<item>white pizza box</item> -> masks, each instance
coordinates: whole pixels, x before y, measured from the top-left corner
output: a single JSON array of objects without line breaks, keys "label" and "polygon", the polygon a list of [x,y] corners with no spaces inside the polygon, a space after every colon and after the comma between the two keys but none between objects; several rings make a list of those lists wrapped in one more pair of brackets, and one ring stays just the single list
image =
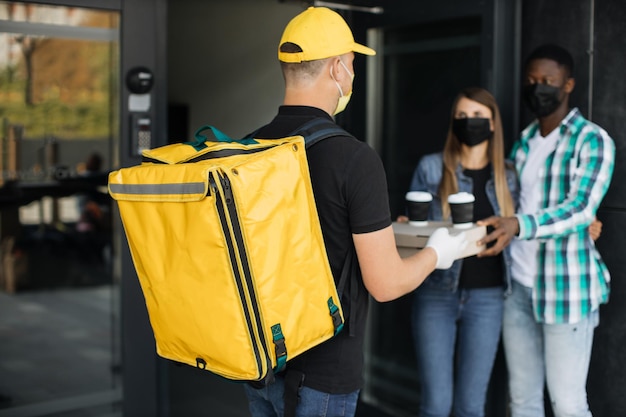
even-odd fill
[{"label": "white pizza box", "polygon": [[485,249],[485,245],[477,245],[476,242],[486,235],[486,226],[479,226],[474,223],[470,226],[462,229],[453,227],[450,222],[436,221],[429,221],[427,225],[423,226],[414,226],[407,223],[403,223],[393,222],[392,226],[394,231],[396,243],[400,256],[404,258],[412,255],[425,246],[430,236],[437,228],[444,227],[449,228],[450,234],[455,235],[461,232],[465,232],[468,244],[464,251],[458,259],[468,257],[476,254]]}]

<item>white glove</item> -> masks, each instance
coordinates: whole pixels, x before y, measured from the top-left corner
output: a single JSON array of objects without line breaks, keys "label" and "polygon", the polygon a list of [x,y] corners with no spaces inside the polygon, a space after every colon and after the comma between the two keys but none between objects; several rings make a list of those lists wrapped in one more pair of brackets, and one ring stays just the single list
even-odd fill
[{"label": "white glove", "polygon": [[436,269],[447,269],[451,267],[455,259],[459,258],[468,244],[465,232],[454,235],[450,235],[449,230],[443,227],[435,230],[428,240],[426,246],[434,249],[437,255],[437,260]]}]

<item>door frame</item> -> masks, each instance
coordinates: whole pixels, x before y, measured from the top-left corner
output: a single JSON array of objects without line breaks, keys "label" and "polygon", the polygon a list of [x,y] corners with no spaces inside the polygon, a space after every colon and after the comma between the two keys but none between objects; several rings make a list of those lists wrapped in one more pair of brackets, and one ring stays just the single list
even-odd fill
[{"label": "door frame", "polygon": [[[120,329],[122,387],[100,393],[59,400],[55,411],[47,407],[45,411],[36,405],[20,407],[20,416],[35,416],[57,412],[122,401],[122,415],[167,417],[168,402],[167,367],[156,355],[153,336],[139,285],[119,216],[113,204],[113,280],[119,283],[119,310],[118,325]],[[131,94],[124,82],[125,75],[132,69],[138,67],[148,67],[154,75],[153,89],[147,94],[150,106],[141,112],[151,119],[153,138],[151,146],[161,146],[167,142],[167,0],[135,0],[131,1],[113,0],[19,0],[20,3],[97,9],[120,12],[120,83],[118,92],[120,103],[118,143],[113,146],[112,167],[124,167],[140,163],[140,157],[129,152],[131,144],[131,118],[133,113],[129,104]],[[4,411],[10,415],[17,411],[14,407]],[[6,415],[0,410],[0,416]]]},{"label": "door frame", "polygon": [[[384,100],[384,53],[381,33],[388,27],[411,26],[480,15],[482,21],[480,38],[481,58],[481,85],[493,94],[500,107],[508,152],[519,131],[519,116],[521,29],[521,0],[472,0],[468,1],[452,0],[445,3],[416,3],[409,0],[400,0],[392,5],[385,5],[385,13],[377,16],[364,16],[354,15],[356,37],[367,37],[367,44],[377,50],[378,54],[367,61],[367,78],[361,87],[366,91],[365,136],[370,146],[380,151],[384,124],[381,106]],[[365,384],[362,395],[365,401],[394,414],[402,415],[401,404],[393,404],[376,394],[376,386],[394,384],[393,371],[375,381],[372,372],[376,366],[381,367],[380,358],[375,357],[371,344],[384,333],[384,328],[394,327],[376,320],[378,305],[374,304],[370,309],[365,355],[366,359]],[[488,398],[487,411],[499,415],[496,410],[505,407],[504,399]],[[402,305],[394,304],[380,307],[401,310]],[[494,372],[504,371],[500,362]],[[402,390],[403,386],[399,382],[395,390]],[[391,362],[381,366],[387,370]]]}]

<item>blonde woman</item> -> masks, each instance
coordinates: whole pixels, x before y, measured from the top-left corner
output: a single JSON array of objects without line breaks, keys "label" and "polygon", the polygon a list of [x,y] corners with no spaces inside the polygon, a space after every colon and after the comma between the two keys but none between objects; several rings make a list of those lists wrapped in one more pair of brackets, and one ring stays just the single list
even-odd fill
[{"label": "blonde woman", "polygon": [[[450,269],[434,271],[414,293],[412,327],[422,389],[420,411],[420,417],[448,417],[452,411],[455,416],[472,417],[483,417],[486,393],[500,336],[504,296],[510,288],[510,253],[506,250],[496,256],[479,258],[475,256],[455,261]],[[465,191],[475,195],[474,222],[494,215],[513,216],[518,192],[515,170],[505,164],[503,133],[500,113],[494,97],[483,88],[465,88],[454,100],[448,134],[443,152],[424,156],[414,172],[410,191],[429,191],[433,196],[429,216],[430,220],[449,219],[450,209],[446,198],[451,194]]]}]

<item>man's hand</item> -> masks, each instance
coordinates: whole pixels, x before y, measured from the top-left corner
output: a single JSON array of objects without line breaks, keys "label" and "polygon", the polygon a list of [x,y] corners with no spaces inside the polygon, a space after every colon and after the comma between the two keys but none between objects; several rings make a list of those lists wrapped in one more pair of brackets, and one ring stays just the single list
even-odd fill
[{"label": "man's hand", "polygon": [[495,229],[478,242],[479,245],[485,244],[485,245],[495,241],[495,244],[489,248],[477,254],[478,257],[493,256],[499,254],[519,232],[519,223],[517,217],[506,217],[492,216],[488,218],[477,222],[478,225],[483,226],[491,226]]},{"label": "man's hand", "polygon": [[443,227],[435,230],[427,241],[426,247],[432,248],[437,253],[437,260],[436,269],[447,269],[451,267],[455,259],[457,259],[462,253],[468,243],[466,239],[465,231],[455,235],[450,235],[448,229]]}]

